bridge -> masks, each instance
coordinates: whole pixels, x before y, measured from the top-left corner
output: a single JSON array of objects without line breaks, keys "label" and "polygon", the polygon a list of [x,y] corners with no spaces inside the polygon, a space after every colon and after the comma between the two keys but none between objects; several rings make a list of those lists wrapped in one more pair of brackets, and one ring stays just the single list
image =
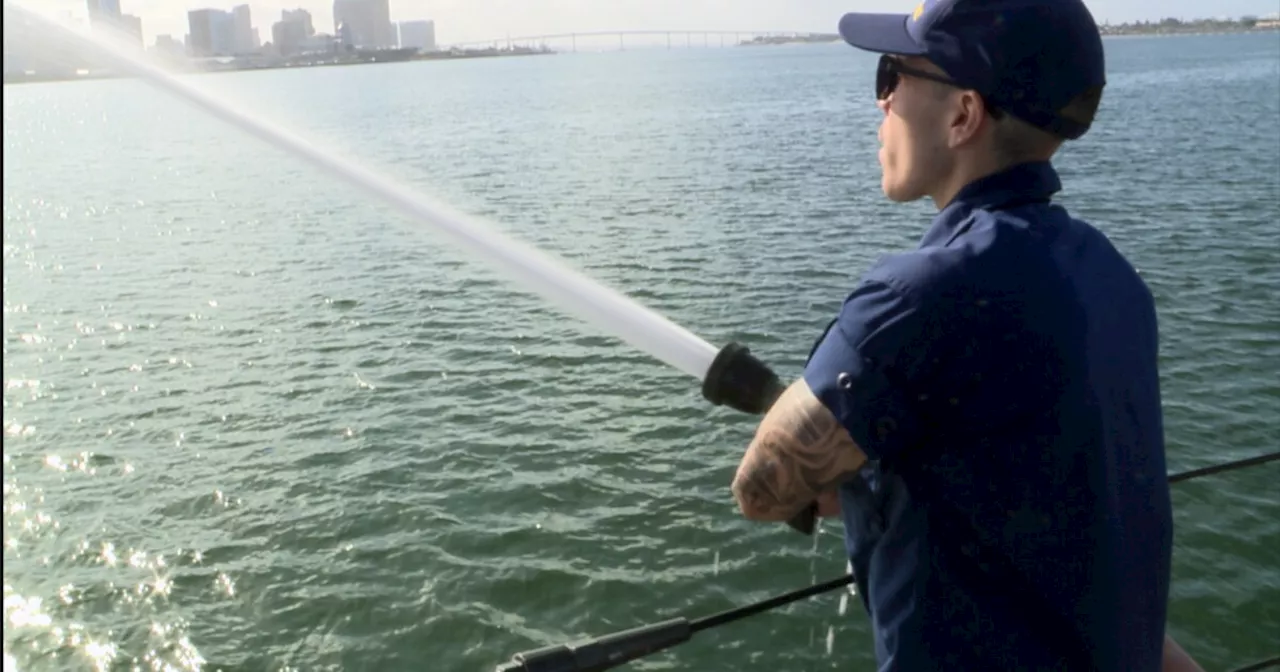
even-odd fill
[{"label": "bridge", "polygon": [[578,51],[579,41],[597,48],[606,44],[612,46],[615,40],[618,49],[626,49],[629,43],[633,46],[660,47],[665,43],[665,48],[723,47],[736,45],[757,40],[826,42],[839,40],[839,35],[801,31],[735,31],[713,30],[616,30],[612,31],[589,31],[532,35],[453,43],[441,45],[441,49],[511,48],[516,47],[547,46],[549,42],[568,42],[570,51]]}]

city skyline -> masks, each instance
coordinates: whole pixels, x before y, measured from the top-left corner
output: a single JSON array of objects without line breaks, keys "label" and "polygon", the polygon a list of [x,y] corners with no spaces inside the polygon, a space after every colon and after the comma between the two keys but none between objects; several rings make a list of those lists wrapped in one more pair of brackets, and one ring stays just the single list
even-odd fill
[{"label": "city skyline", "polygon": [[[812,0],[804,6],[787,6],[772,0],[526,0],[514,5],[503,0],[390,0],[390,18],[392,22],[434,20],[438,43],[465,42],[531,34],[620,29],[721,30],[759,30],[833,32],[840,14],[850,11],[908,12],[913,0]],[[272,23],[280,20],[282,10],[305,9],[313,15],[316,32],[333,33],[334,0],[239,0],[120,0],[121,12],[140,17],[146,44],[152,44],[158,35],[169,35],[181,41],[188,32],[188,11],[200,9],[230,10],[238,4],[249,4],[253,23],[264,42],[270,39]],[[1110,23],[1158,19],[1167,16],[1191,19],[1252,15],[1263,16],[1275,14],[1274,0],[1222,0],[1212,3],[1201,0],[1171,0],[1155,7],[1145,0],[1085,0],[1099,22]],[[85,0],[42,0],[44,6],[77,19],[87,19]]]}]

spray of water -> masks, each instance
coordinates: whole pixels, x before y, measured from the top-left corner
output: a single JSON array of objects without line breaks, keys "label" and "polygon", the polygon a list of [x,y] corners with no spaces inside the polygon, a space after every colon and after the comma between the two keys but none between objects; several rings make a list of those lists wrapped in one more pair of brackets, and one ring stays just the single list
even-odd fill
[{"label": "spray of water", "polygon": [[5,1],[5,8],[61,32],[112,61],[117,66],[156,87],[374,197],[412,219],[447,235],[457,244],[494,265],[522,286],[538,293],[568,313],[702,381],[719,350],[692,333],[633,300],[577,272],[552,256],[509,238],[482,221],[430,200],[385,175],[324,150],[324,143],[307,140],[296,133],[229,104],[155,64],[118,36],[80,29],[48,17],[20,3]]}]

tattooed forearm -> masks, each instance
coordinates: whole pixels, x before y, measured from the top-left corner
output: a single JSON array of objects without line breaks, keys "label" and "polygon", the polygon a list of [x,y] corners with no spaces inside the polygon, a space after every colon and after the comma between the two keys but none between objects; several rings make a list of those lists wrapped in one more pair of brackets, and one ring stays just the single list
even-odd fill
[{"label": "tattooed forearm", "polygon": [[866,459],[847,432],[814,395],[804,381],[793,383],[772,407],[761,424],[741,463],[731,489],[744,515],[754,520],[786,520],[813,502],[821,492],[831,490],[861,467]]}]

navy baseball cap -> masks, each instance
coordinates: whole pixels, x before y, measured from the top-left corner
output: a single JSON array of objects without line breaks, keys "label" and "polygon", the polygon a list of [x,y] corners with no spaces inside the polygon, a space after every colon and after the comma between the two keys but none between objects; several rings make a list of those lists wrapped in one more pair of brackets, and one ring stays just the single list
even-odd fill
[{"label": "navy baseball cap", "polygon": [[[1105,80],[1105,63],[1101,35],[1092,16],[1081,0],[924,0],[907,15],[849,13],[842,17],[838,29],[845,42],[863,50],[885,54],[924,57],[943,70],[958,85],[977,91],[989,104],[1042,129],[1069,140],[1082,136],[1090,127]],[[1086,93],[1094,94],[1091,105],[1072,105]]]}]

